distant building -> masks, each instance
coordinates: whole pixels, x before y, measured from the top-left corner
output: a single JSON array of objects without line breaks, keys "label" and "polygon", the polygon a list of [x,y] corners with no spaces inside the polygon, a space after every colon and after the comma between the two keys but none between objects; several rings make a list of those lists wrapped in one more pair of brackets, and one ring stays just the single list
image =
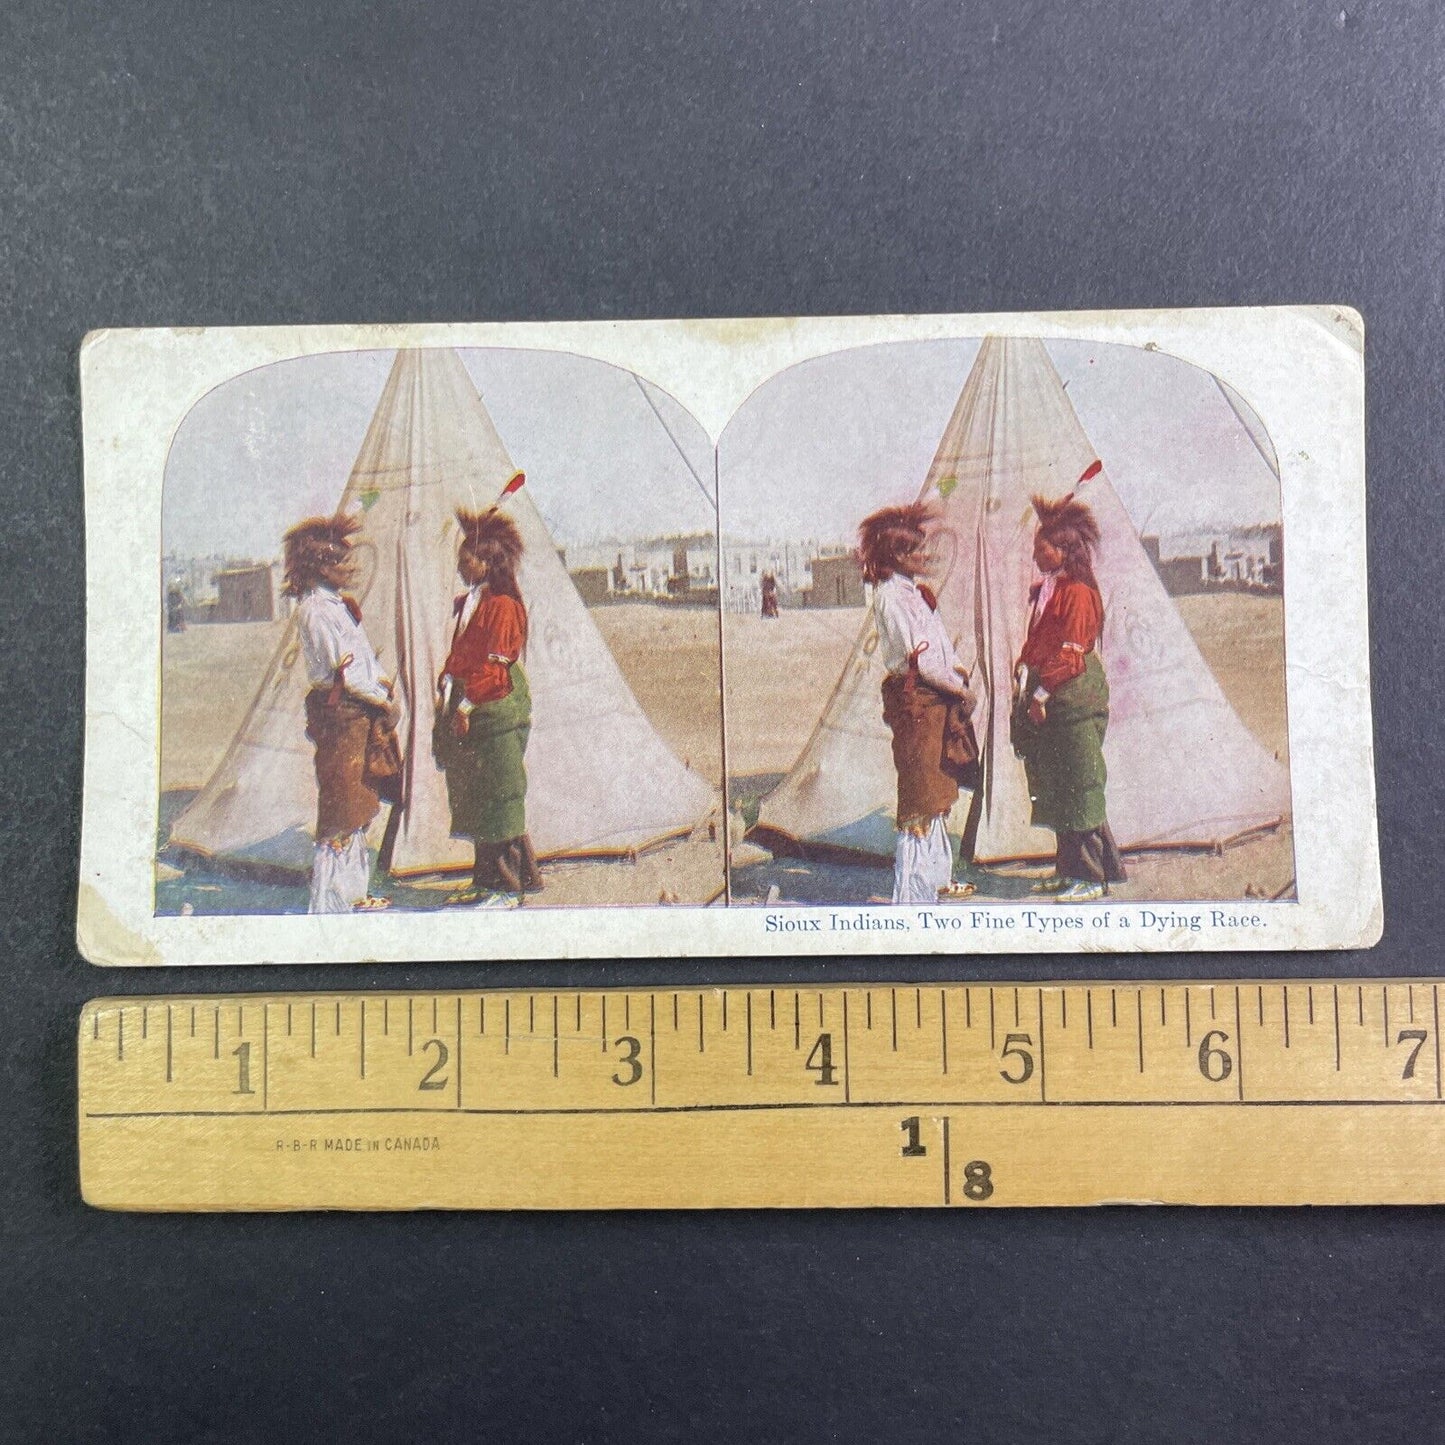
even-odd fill
[{"label": "distant building", "polygon": [[611,570],[605,566],[575,568],[569,574],[584,604],[589,607],[604,604],[612,599]]},{"label": "distant building", "polygon": [[218,622],[239,622],[272,621],[275,615],[270,565],[259,564],[220,571],[214,576],[217,594],[214,620]]},{"label": "distant building", "polygon": [[1281,594],[1283,589],[1282,525],[1275,523],[1219,532],[1141,537],[1142,544],[1167,592],[1175,596],[1221,591]]},{"label": "distant building", "polygon": [[810,608],[861,607],[865,603],[864,587],[861,568],[855,553],[850,552],[816,557],[811,562],[811,585],[805,594],[805,605]]}]

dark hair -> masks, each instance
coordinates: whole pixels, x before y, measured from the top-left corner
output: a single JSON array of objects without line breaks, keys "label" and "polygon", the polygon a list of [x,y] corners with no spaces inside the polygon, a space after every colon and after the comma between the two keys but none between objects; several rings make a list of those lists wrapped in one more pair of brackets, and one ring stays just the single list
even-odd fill
[{"label": "dark hair", "polygon": [[493,510],[485,513],[457,512],[456,516],[463,535],[460,549],[487,565],[487,585],[492,594],[511,597],[519,603],[523,601],[516,575],[524,550],[521,534],[513,520]]},{"label": "dark hair", "polygon": [[864,519],[859,528],[859,555],[864,581],[875,584],[886,580],[896,572],[901,558],[925,540],[927,526],[934,518],[926,503],[919,502],[907,505],[887,507],[873,513]]},{"label": "dark hair", "polygon": [[1038,532],[1064,555],[1061,570],[1069,579],[1086,583],[1097,592],[1099,588],[1093,568],[1093,557],[1102,539],[1099,526],[1090,508],[1069,494],[1056,503],[1035,495],[1031,500],[1038,519]]},{"label": "dark hair", "polygon": [[338,580],[346,582],[353,563],[351,537],[362,528],[359,518],[338,514],[331,517],[313,517],[294,526],[284,534],[284,595],[300,597],[327,580],[327,573],[339,574]]}]

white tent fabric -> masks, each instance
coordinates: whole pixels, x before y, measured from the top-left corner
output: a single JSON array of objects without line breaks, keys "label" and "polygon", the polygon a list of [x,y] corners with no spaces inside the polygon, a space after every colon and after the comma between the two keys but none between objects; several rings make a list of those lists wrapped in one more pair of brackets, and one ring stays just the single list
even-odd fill
[{"label": "white tent fabric", "polygon": [[[1070,491],[1096,458],[1042,341],[991,337],[984,340],[920,492],[939,514],[931,545],[939,559],[939,604],[963,660],[972,665],[980,704],[975,720],[983,754],[984,782],[976,799],[964,793],[950,820],[950,832],[962,836],[971,801],[975,810],[971,857],[981,863],[1052,856],[1053,833],[1032,827],[1026,778],[1008,740],[1013,666],[1024,641],[1032,569],[1033,492],[1055,499]],[[1288,774],[1235,715],[1153,567],[1109,479],[1106,467],[1078,490],[1098,518],[1103,538],[1096,566],[1107,614],[1100,652],[1112,690],[1107,746],[1109,818],[1120,847],[1217,846],[1289,813]],[[816,729],[790,773],[762,802],[756,835],[777,845],[889,855],[893,848],[894,781],[888,731],[882,720],[876,632],[870,616]],[[1190,395],[1187,404],[1228,405],[1205,372]]]},{"label": "white tent fabric", "polygon": [[[458,537],[454,510],[491,506],[516,470],[460,358],[451,350],[399,350],[338,509],[362,515],[357,591],[367,631],[406,708],[400,731],[406,770],[404,802],[391,823],[384,860],[395,874],[410,875],[470,866],[471,844],[451,837],[445,778],[431,756],[434,688],[450,644]],[[713,787],[670,751],[643,713],[573,585],[525,486],[501,505],[521,529],[526,549],[519,581],[528,606],[530,629],[525,663],[533,696],[533,726],[527,754],[529,832],[543,857],[621,853],[689,832],[713,805]],[[316,798],[311,746],[304,736],[305,675],[293,622],[288,628],[249,712],[213,776],[172,827],[171,843],[219,859],[300,872],[309,869]],[[390,811],[383,808],[374,844]]]}]

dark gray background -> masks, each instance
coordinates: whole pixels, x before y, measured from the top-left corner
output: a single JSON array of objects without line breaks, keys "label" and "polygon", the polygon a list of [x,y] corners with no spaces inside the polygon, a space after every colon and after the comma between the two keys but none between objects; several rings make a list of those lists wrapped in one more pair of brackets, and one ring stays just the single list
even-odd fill
[{"label": "dark gray background", "polygon": [[[12,3],[0,19],[0,425],[7,786],[0,874],[5,968],[0,1191],[0,1438],[93,1440],[457,1439],[1076,1440],[1432,1439],[1439,1434],[1445,1220],[1438,1211],[1153,1211],[556,1216],[125,1217],[88,1212],[77,1200],[72,1032],[81,1001],[100,992],[694,979],[710,971],[690,964],[101,973],[73,951],[83,688],[83,544],[77,344],[93,326],[989,310],[1344,301],[1363,310],[1368,328],[1371,581],[1387,936],[1370,955],[1188,959],[1212,974],[1440,972],[1438,838],[1441,236],[1445,26],[1438,4],[1303,0],[793,3],[313,4]],[[1097,959],[896,963],[896,976],[1098,975]],[[876,964],[734,964],[737,978],[857,978]],[[1114,962],[1118,977],[1179,973],[1183,960]]]}]

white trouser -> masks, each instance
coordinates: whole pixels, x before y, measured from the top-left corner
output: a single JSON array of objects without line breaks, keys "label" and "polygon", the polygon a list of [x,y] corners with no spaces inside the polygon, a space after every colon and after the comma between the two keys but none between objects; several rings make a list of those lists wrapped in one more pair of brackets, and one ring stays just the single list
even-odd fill
[{"label": "white trouser", "polygon": [[937,903],[940,889],[947,887],[952,880],[953,861],[951,845],[943,814],[934,817],[927,832],[921,837],[910,831],[898,832],[895,850],[895,875],[893,903]]},{"label": "white trouser", "polygon": [[370,877],[370,858],[364,830],[358,830],[343,842],[333,839],[317,843],[314,848],[310,885],[309,912],[313,914],[349,913],[367,896]]}]

